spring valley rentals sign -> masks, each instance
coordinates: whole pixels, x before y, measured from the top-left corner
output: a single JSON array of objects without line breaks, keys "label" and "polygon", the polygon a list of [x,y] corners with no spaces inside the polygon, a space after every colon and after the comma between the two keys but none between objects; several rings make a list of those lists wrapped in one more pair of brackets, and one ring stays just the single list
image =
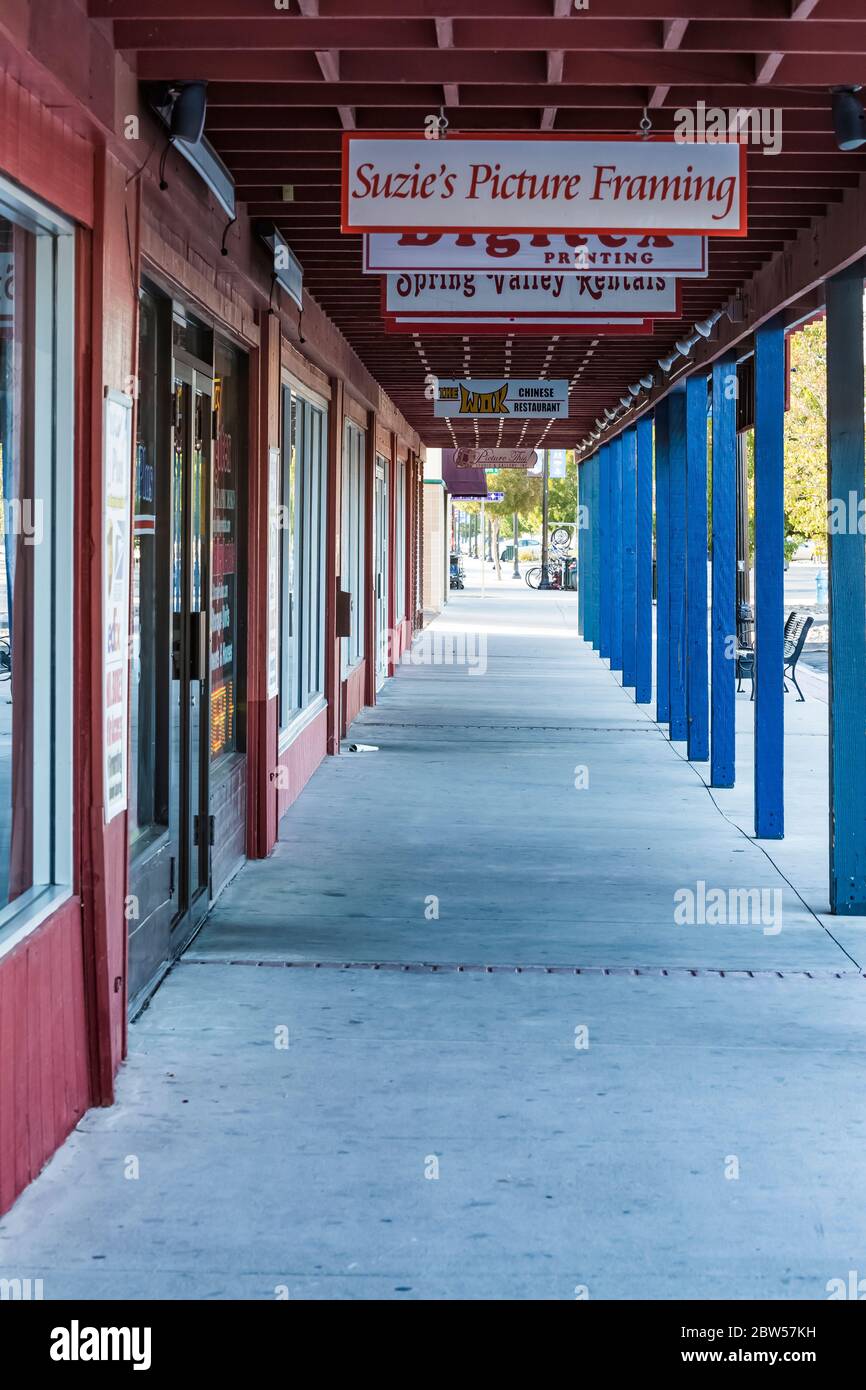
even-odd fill
[{"label": "spring valley rentals sign", "polygon": [[556,315],[599,317],[615,315],[646,316],[679,316],[680,309],[677,279],[642,273],[635,275],[574,275],[558,273],[525,274],[516,272],[466,273],[415,272],[384,277],[383,313],[414,317],[442,314],[502,315],[558,317]]},{"label": "spring valley rentals sign", "polygon": [[457,134],[439,142],[408,134],[346,131],[343,136],[342,195],[342,231],[348,233],[481,230],[624,233],[657,231],[670,234],[738,236],[746,235],[746,146],[739,144],[690,144],[662,138],[537,134]]},{"label": "spring valley rentals sign", "polygon": [[437,394],[434,399],[434,414],[436,418],[476,418],[505,417],[528,418],[566,418],[568,414],[568,380],[500,379],[439,380]]}]

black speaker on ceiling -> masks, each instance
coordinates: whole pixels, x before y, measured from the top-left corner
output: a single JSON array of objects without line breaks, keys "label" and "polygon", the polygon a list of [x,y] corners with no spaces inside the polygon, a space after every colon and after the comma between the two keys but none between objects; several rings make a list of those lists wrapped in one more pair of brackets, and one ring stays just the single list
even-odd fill
[{"label": "black speaker on ceiling", "polygon": [[832,91],[832,113],[834,133],[839,149],[843,151],[853,151],[866,144],[866,111],[859,95],[859,88],[840,88]]},{"label": "black speaker on ceiling", "polygon": [[203,81],[195,81],[175,86],[170,121],[170,132],[172,140],[178,140],[190,145],[197,145],[203,136],[207,107],[207,83]]}]

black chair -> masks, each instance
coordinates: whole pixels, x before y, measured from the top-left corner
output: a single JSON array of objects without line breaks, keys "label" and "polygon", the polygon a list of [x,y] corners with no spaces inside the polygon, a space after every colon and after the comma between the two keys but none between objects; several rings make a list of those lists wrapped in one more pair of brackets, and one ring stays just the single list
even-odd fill
[{"label": "black chair", "polygon": [[[813,617],[792,611],[785,624],[784,639],[784,677],[791,679],[798,693],[799,702],[804,702],[804,698],[796,677],[796,667],[810,629],[813,624]],[[788,686],[785,682],[785,690],[787,694]]]},{"label": "black chair", "polygon": [[737,645],[736,660],[737,692],[741,691],[743,678],[750,678],[752,685],[752,699],[754,695],[755,652],[754,643],[754,630],[755,620],[753,607],[745,602],[737,606]]}]

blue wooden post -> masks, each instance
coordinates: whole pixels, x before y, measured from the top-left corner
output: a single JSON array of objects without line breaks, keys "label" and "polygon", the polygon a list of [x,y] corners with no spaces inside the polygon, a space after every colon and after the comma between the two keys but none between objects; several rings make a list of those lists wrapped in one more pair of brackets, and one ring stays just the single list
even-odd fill
[{"label": "blue wooden post", "polygon": [[670,739],[685,740],[688,732],[686,702],[685,663],[686,538],[686,394],[684,384],[674,388],[669,395],[668,438],[670,481],[669,584],[670,621],[670,643],[669,658],[670,680]]},{"label": "blue wooden post", "polygon": [[610,545],[610,445],[606,443],[599,450],[599,562],[599,653],[602,658],[610,657],[611,626]]},{"label": "blue wooden post", "polygon": [[636,541],[637,537],[636,450],[636,432],[633,426],[622,434],[622,654],[623,686],[635,687],[636,645]]},{"label": "blue wooden post", "polygon": [[670,718],[670,680],[669,663],[670,641],[669,549],[670,531],[670,499],[669,422],[669,397],[659,401],[655,409],[656,529],[656,718],[658,723],[667,723]]},{"label": "blue wooden post", "polygon": [[833,914],[866,914],[866,652],[866,582],[866,540],[863,533],[864,499],[864,420],[863,287],[864,266],[861,262],[827,282],[828,488],[829,606],[830,821],[830,904]]},{"label": "blue wooden post", "polygon": [[610,669],[621,671],[622,667],[622,438],[618,437],[611,441],[610,449],[611,467],[611,500],[610,563],[609,580],[611,592],[611,636]]},{"label": "blue wooden post", "polygon": [[585,532],[580,529],[579,522],[586,504],[588,463],[584,462],[577,465],[578,519],[578,530],[575,540],[577,551],[578,625],[578,634],[585,639],[586,635],[586,608],[587,568],[588,558]]},{"label": "blue wooden post", "polygon": [[778,317],[755,331],[755,639],[756,648],[754,757],[755,833],[758,838],[783,838],[784,832],[783,584],[784,564],[783,428],[784,420],[784,327]]},{"label": "blue wooden post", "polygon": [[733,787],[735,783],[736,567],[736,360],[732,353],[718,359],[713,365],[712,386],[712,658],[711,786]]},{"label": "blue wooden post", "polygon": [[686,598],[686,677],[688,737],[688,756],[691,761],[706,761],[709,757],[708,626],[707,571],[708,532],[707,497],[707,380],[697,373],[686,381],[686,541],[687,563]]},{"label": "blue wooden post", "polygon": [[596,571],[598,559],[597,550],[597,509],[596,498],[598,457],[595,453],[587,462],[587,486],[586,490],[587,502],[588,528],[584,533],[588,554],[585,639],[596,649],[598,641],[597,628],[597,592]]},{"label": "blue wooden post", "polygon": [[638,422],[636,432],[636,627],[635,696],[638,703],[649,703],[652,698],[652,559],[653,538],[652,529],[653,479],[652,475],[653,427],[652,417],[647,415]]}]

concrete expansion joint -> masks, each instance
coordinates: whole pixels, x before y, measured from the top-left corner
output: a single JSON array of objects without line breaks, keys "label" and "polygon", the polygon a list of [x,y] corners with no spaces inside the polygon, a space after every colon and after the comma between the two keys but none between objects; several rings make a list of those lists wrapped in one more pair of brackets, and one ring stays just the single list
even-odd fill
[{"label": "concrete expansion joint", "polygon": [[296,961],[265,959],[257,960],[210,956],[206,958],[183,957],[181,965],[228,966],[305,970],[379,971],[421,974],[467,973],[596,976],[647,978],[792,979],[837,979],[866,978],[866,971],[822,969],[727,969],[707,967],[593,966],[526,964],[445,963],[381,961]]}]

